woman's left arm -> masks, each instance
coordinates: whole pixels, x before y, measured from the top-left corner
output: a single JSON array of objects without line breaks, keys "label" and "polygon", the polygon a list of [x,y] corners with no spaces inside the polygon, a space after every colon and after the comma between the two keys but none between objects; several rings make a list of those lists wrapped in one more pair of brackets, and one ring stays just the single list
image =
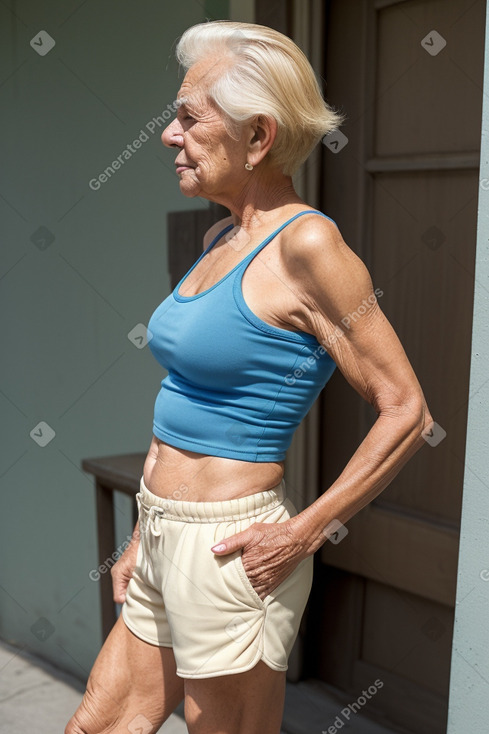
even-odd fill
[{"label": "woman's left arm", "polygon": [[300,275],[297,280],[307,318],[318,341],[325,346],[346,379],[359,394],[372,405],[378,415],[376,421],[336,481],[311,505],[298,516],[296,526],[310,552],[314,552],[326,539],[324,531],[333,519],[346,522],[386,488],[404,465],[425,442],[423,435],[433,423],[423,392],[404,350],[394,330],[379,306],[367,268],[346,244],[336,226],[326,219],[304,229],[303,237],[289,248],[289,267]]},{"label": "woman's left arm", "polygon": [[290,276],[295,296],[302,304],[301,318],[307,328],[327,350],[346,379],[359,394],[373,406],[377,414],[376,421],[338,478],[316,501],[287,522],[275,525],[255,524],[246,531],[225,540],[226,552],[237,549],[233,541],[247,539],[247,543],[240,542],[237,547],[243,547],[243,564],[258,593],[263,597],[284,580],[300,561],[317,550],[327,539],[329,525],[335,520],[345,523],[386,488],[402,467],[424,443],[423,434],[433,423],[422,390],[403,348],[394,330],[379,307],[367,268],[346,244],[336,226],[329,220],[304,216],[300,232],[298,226],[284,249],[284,267]]}]

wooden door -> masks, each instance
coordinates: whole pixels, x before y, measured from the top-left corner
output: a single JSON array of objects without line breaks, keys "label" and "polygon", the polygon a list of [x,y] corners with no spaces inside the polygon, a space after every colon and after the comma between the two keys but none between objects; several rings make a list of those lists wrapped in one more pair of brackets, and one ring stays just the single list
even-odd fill
[{"label": "wooden door", "polygon": [[[383,685],[362,707],[363,714],[392,722],[399,731],[435,734],[445,732],[461,507],[468,394],[481,119],[485,5],[484,0],[331,0],[324,22],[326,98],[349,115],[341,131],[348,138],[345,147],[323,145],[322,210],[338,222],[345,239],[367,264],[376,287],[384,291],[378,302],[398,333],[422,386],[434,418],[447,435],[436,447],[425,446],[377,499],[347,522],[348,535],[338,543],[327,542],[319,552],[306,629],[306,674],[346,691],[353,701],[379,678]],[[325,489],[335,480],[375,420],[375,414],[337,372],[321,395],[321,489]]]}]

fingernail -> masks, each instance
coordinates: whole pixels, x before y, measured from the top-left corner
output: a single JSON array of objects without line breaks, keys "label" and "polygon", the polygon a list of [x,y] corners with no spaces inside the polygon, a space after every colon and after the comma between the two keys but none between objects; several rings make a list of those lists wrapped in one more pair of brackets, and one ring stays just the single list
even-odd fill
[{"label": "fingernail", "polygon": [[225,544],[219,544],[215,546],[210,549],[214,552],[219,552],[225,550],[226,548]]}]

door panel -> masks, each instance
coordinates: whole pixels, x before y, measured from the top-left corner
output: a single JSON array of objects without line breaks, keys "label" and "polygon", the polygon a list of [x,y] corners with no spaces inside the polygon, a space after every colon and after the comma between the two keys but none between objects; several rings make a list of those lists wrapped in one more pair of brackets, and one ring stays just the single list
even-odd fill
[{"label": "door panel", "polygon": [[[413,682],[441,694],[446,691],[449,681],[450,652],[443,641],[443,633],[453,625],[452,615],[449,609],[445,606],[405,592],[392,594],[391,589],[384,585],[373,582],[366,585],[364,604],[364,633],[362,641],[361,660],[373,666],[385,667]],[[386,635],[384,631],[394,627],[395,634]],[[443,674],[440,674],[439,659],[443,660]],[[417,619],[417,625],[412,624],[413,617]]]},{"label": "door panel", "polygon": [[[477,151],[480,146],[480,130],[483,66],[480,52],[484,42],[483,4],[469,0],[419,0],[398,3],[377,11],[376,87],[375,108],[374,151],[377,156],[423,153],[428,154],[454,152]],[[435,57],[425,51],[420,42],[431,30],[435,30],[447,45]]]},{"label": "door panel", "polygon": [[[322,210],[336,220],[347,243],[368,265],[375,287],[384,291],[378,302],[397,332],[423,388],[433,416],[448,435],[437,447],[424,446],[385,491],[347,523],[348,535],[336,545],[328,541],[319,551],[307,625],[307,673],[352,694],[352,701],[379,677],[384,687],[361,710],[407,732],[434,734],[445,732],[455,594],[468,394],[482,95],[485,4],[482,0],[363,0],[331,0],[326,17],[324,74],[326,99],[349,115],[342,129],[349,143],[336,155],[323,145]],[[336,479],[374,422],[376,414],[336,372],[320,397],[321,492]]]},{"label": "door panel", "polygon": [[421,451],[403,470],[390,488],[375,500],[375,504],[402,507],[427,519],[457,525],[460,517],[471,332],[478,179],[477,171],[469,170],[378,173],[373,180],[372,223],[375,238],[371,245],[370,268],[376,283],[384,292],[378,303],[394,325],[424,389],[432,415],[448,434],[436,448]]}]

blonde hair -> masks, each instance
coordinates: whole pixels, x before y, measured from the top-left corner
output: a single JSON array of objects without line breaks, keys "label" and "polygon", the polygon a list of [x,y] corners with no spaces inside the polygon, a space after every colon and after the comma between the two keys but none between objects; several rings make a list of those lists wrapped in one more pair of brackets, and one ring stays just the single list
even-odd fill
[{"label": "blonde hair", "polygon": [[207,93],[233,123],[239,125],[248,122],[260,115],[273,117],[277,123],[277,136],[269,152],[270,160],[286,175],[292,175],[306,159],[315,146],[324,135],[336,129],[344,122],[345,116],[328,105],[322,96],[314,71],[301,49],[288,37],[266,26],[228,21],[213,21],[195,25],[186,30],[177,44],[175,56],[186,72],[194,64],[207,56],[229,57],[232,62],[210,82]]}]

